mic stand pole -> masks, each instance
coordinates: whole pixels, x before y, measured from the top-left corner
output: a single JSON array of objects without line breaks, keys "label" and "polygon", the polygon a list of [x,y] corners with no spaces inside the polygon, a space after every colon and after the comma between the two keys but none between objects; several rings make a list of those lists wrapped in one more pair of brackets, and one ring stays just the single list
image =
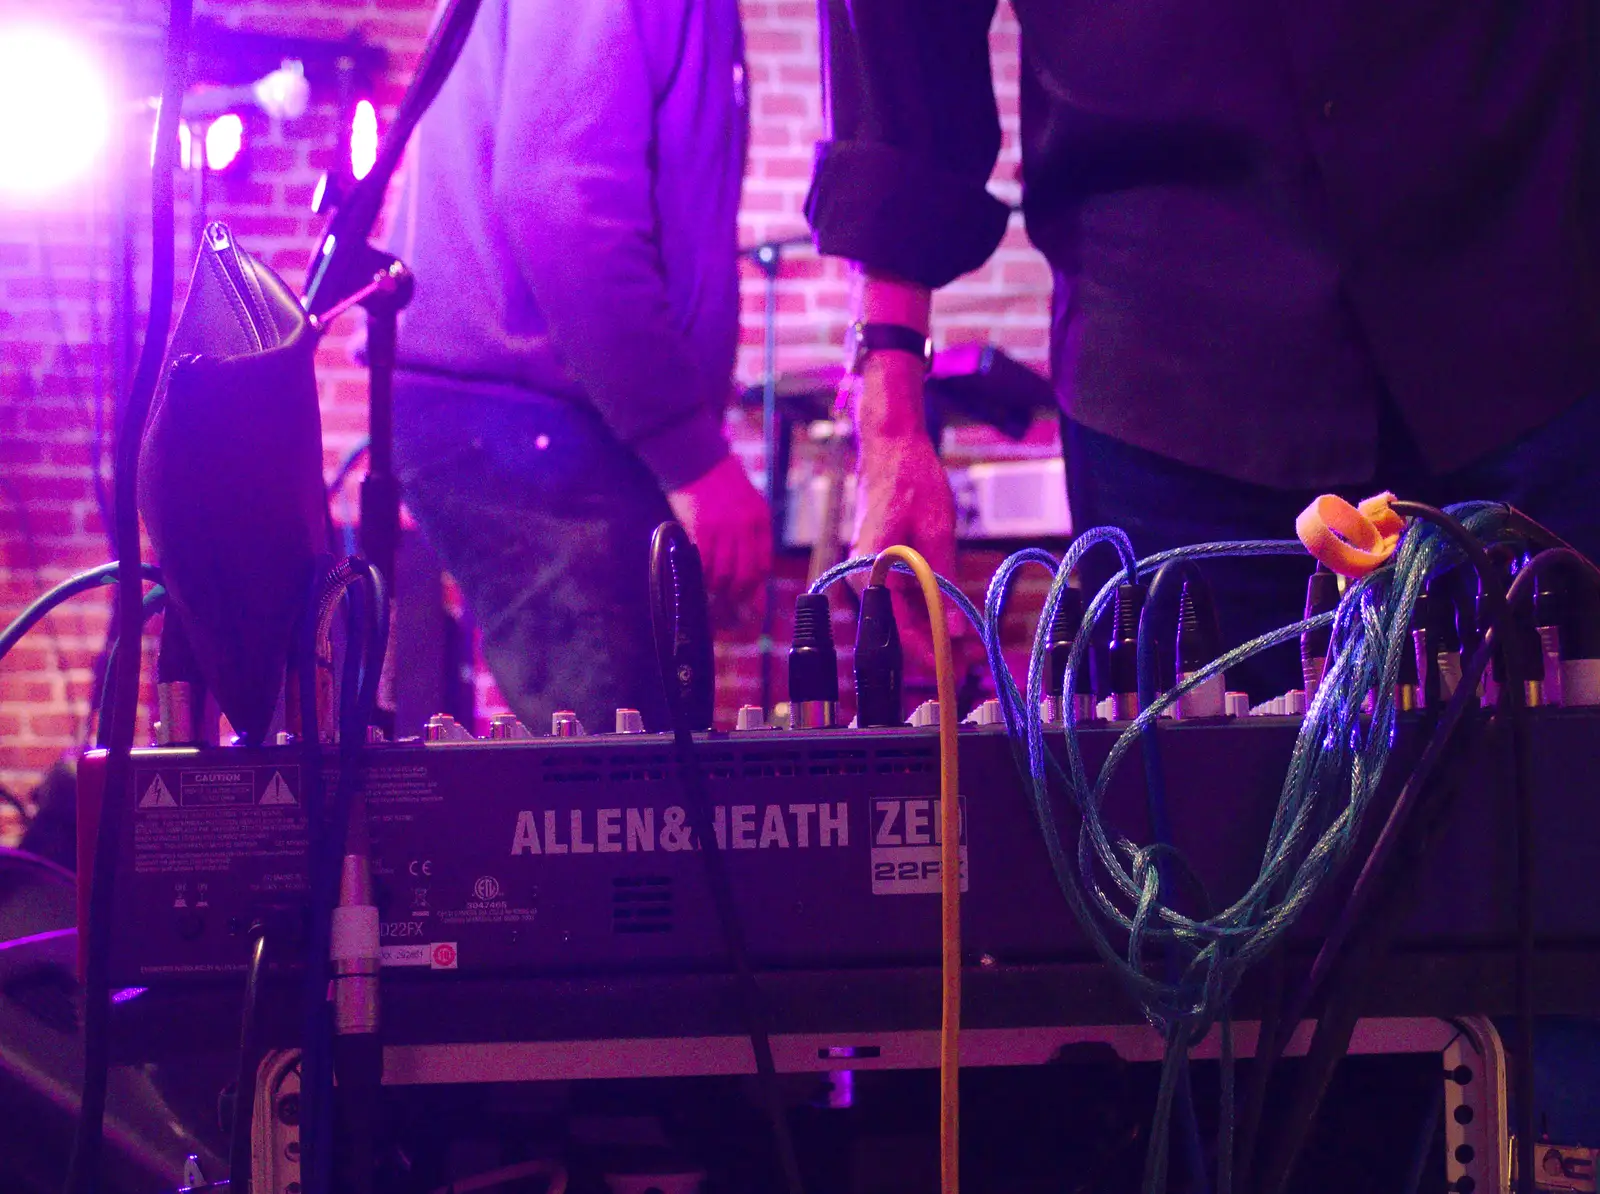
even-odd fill
[{"label": "mic stand pole", "polygon": [[[359,542],[362,554],[380,573],[389,587],[392,615],[400,531],[401,489],[393,471],[393,382],[396,360],[398,317],[415,292],[412,275],[396,257],[366,246],[372,274],[369,283],[313,321],[322,328],[355,305],[364,308],[367,320],[367,366],[369,378],[369,438],[367,470],[360,487]],[[396,702],[392,651],[385,650],[375,720],[385,735],[393,739]]]},{"label": "mic stand pole", "polygon": [[783,242],[770,241],[756,247],[752,257],[764,276],[764,322],[762,388],[762,427],[767,497],[771,519],[773,567],[767,577],[761,629],[758,646],[760,666],[760,705],[769,714],[773,706],[773,678],[772,674],[774,609],[777,595],[775,577],[777,561],[784,546],[788,499],[788,478],[790,451],[790,427],[788,419],[780,419],[777,408],[776,325],[778,306],[778,279],[782,261]]},{"label": "mic stand pole", "polygon": [[[370,434],[368,472],[361,489],[361,549],[389,585],[391,612],[395,604],[400,494],[392,469],[392,401],[397,320],[412,295],[412,276],[395,257],[373,247],[369,241],[408,139],[453,69],[473,23],[481,0],[449,0],[436,22],[413,79],[365,177],[352,183],[343,168],[325,178],[323,211],[331,213],[321,242],[311,261],[303,304],[319,330],[328,327],[339,313],[359,304],[366,310],[369,324]],[[391,651],[385,652],[380,690],[380,728],[392,735],[395,703]]]},{"label": "mic stand pole", "polygon": [[209,129],[209,122],[195,122],[190,124],[188,168],[191,176],[191,208],[190,217],[191,257],[198,257],[203,243],[207,217],[208,200],[206,175],[207,169],[205,140]]},{"label": "mic stand pole", "polygon": [[762,428],[766,478],[766,495],[772,520],[772,551],[775,571],[769,574],[759,643],[761,704],[764,711],[772,711],[773,618],[776,601],[775,565],[785,545],[788,504],[788,479],[791,450],[792,420],[779,412],[777,402],[777,344],[778,284],[784,248],[812,243],[808,234],[766,241],[741,251],[740,256],[750,258],[764,276],[764,320],[762,384]]}]

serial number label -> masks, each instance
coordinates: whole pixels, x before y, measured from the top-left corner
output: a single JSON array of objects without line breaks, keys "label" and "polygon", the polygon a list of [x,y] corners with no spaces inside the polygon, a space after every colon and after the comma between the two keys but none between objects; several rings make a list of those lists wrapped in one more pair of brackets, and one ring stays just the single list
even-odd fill
[{"label": "serial number label", "polygon": [[[873,833],[870,854],[872,895],[938,894],[941,889],[942,868],[941,799],[873,799],[871,806]],[[959,842],[960,890],[966,892],[969,886],[968,852],[966,832],[965,799],[958,806],[960,833]]]}]

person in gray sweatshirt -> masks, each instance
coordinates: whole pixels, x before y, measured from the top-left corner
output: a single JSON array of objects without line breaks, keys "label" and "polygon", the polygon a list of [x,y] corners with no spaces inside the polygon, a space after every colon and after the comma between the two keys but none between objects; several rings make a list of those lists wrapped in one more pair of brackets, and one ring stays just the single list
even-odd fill
[{"label": "person in gray sweatshirt", "polygon": [[461,58],[413,141],[390,247],[416,275],[416,296],[401,320],[395,393],[395,460],[407,505],[466,596],[482,633],[486,658],[512,711],[537,732],[560,709],[574,709],[589,729],[610,729],[616,707],[638,708],[651,729],[667,728],[648,609],[647,549],[654,526],[676,516],[701,551],[714,604],[748,610],[771,568],[768,508],[728,449],[723,430],[738,335],[737,215],[749,120],[737,0],[484,0]]}]

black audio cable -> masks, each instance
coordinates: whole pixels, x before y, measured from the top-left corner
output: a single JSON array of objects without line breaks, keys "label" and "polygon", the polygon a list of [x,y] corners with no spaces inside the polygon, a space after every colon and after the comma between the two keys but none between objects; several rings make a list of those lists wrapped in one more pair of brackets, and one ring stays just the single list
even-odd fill
[{"label": "black audio cable", "polygon": [[[1431,674],[1437,673],[1438,691],[1435,707],[1442,707],[1452,696],[1461,678],[1463,644],[1458,623],[1456,594],[1459,578],[1455,570],[1441,574],[1428,581],[1425,591],[1427,609],[1425,631],[1432,662]],[[1433,701],[1432,690],[1428,698]]]},{"label": "black audio cable", "polygon": [[857,708],[856,723],[860,728],[903,725],[903,656],[890,590],[886,585],[869,584],[862,591],[858,615],[854,663]]},{"label": "black audio cable", "polygon": [[[1442,712],[1371,851],[1286,1020],[1292,1027],[1309,1009],[1311,1000],[1324,986],[1328,989],[1287,1120],[1280,1133],[1261,1189],[1273,1194],[1285,1190],[1334,1066],[1347,1047],[1366,980],[1392,940],[1427,849],[1449,813],[1468,756],[1456,727],[1476,701],[1477,686],[1497,651],[1507,651],[1509,676],[1524,675],[1519,641],[1510,632],[1508,617],[1513,606],[1531,597],[1534,579],[1548,562],[1503,589],[1502,573],[1487,549],[1450,515],[1416,503],[1393,503],[1395,511],[1435,523],[1463,551],[1479,580],[1472,627],[1462,626],[1462,638],[1476,643],[1460,685]],[[1531,799],[1525,778],[1518,778],[1518,1020],[1531,1026]],[[1515,682],[1505,685],[1520,776],[1525,775],[1525,751],[1515,743],[1523,734],[1523,685]],[[1518,1043],[1518,1081],[1531,1081],[1531,1030]],[[1524,1170],[1532,1182],[1532,1132],[1520,1131]],[[1522,1108],[1531,1116],[1531,1088]]]},{"label": "black audio cable", "polygon": [[256,1037],[261,984],[263,980],[267,936],[265,926],[259,923],[252,924],[247,935],[252,944],[242,1008],[239,1054],[229,1142],[229,1194],[249,1194],[252,1176],[251,1123],[253,1111],[256,1073],[259,1062]]},{"label": "black audio cable", "polygon": [[1417,679],[1417,698],[1422,709],[1437,709],[1441,703],[1442,693],[1441,677],[1433,632],[1433,595],[1426,588],[1418,595],[1409,625],[1412,647],[1413,665]]},{"label": "black audio cable", "polygon": [[1083,632],[1084,600],[1081,590],[1069,586],[1062,589],[1055,616],[1051,622],[1047,644],[1047,684],[1045,721],[1049,724],[1056,724],[1064,720],[1067,703],[1073,703],[1077,723],[1095,720],[1095,708],[1093,679],[1090,666],[1079,667],[1072,694],[1065,693],[1066,670],[1077,638]]},{"label": "black audio cable", "polygon": [[[340,781],[344,791],[337,802],[346,827],[344,843],[333,861],[337,870],[336,905],[331,911],[333,1037],[331,1043],[331,1059],[336,1082],[335,1121],[344,1142],[336,1187],[343,1194],[372,1194],[381,1119],[382,1047],[379,991],[381,971],[378,916],[371,875],[370,845],[361,778],[367,735],[376,718],[379,683],[388,642],[388,597],[381,573],[367,561],[351,556],[344,563],[356,590],[366,596],[365,618],[360,601],[351,604],[350,635],[343,684],[357,695],[340,701]],[[368,634],[364,652],[355,650],[365,620]],[[359,674],[351,663],[352,656],[360,660]]]},{"label": "black audio cable", "polygon": [[[174,180],[181,99],[187,87],[192,0],[170,0],[163,73],[162,103],[157,117],[152,167],[151,278],[148,321],[134,380],[123,412],[114,465],[113,540],[118,559],[117,623],[124,628],[142,627],[141,543],[137,507],[137,469],[144,428],[159,382],[170,325],[175,276]],[[114,694],[104,790],[90,886],[84,992],[84,1077],[74,1144],[65,1183],[66,1194],[90,1194],[99,1186],[110,1059],[110,976],[111,922],[115,901],[116,862],[131,784],[131,760],[141,657],[130,632],[130,648],[119,653],[117,670],[106,682]]]},{"label": "black audio cable", "polygon": [[[1516,915],[1515,1010],[1518,1029],[1513,1068],[1519,1194],[1534,1194],[1535,1131],[1533,1049],[1535,1013],[1533,989],[1534,941],[1534,887],[1537,875],[1535,851],[1535,796],[1533,788],[1529,711],[1534,694],[1533,678],[1543,675],[1544,653],[1534,625],[1537,619],[1533,608],[1541,579],[1558,570],[1569,572],[1587,591],[1589,609],[1600,607],[1600,575],[1589,560],[1568,546],[1543,549],[1520,568],[1506,598],[1505,675],[1500,689],[1501,707],[1510,714],[1516,829]],[[1526,605],[1528,617],[1518,619]]]},{"label": "black audio cable", "polygon": [[836,724],[839,694],[837,653],[833,637],[831,607],[827,595],[804,593],[797,598],[788,664],[788,691],[791,729],[827,728]]},{"label": "black audio cable", "polygon": [[[100,704],[96,719],[96,747],[103,750],[109,747],[110,729],[113,718],[112,708],[115,694],[112,685],[106,684],[101,687]],[[144,629],[150,618],[163,611],[168,603],[165,587],[157,585],[145,592],[142,602],[142,619],[138,644],[141,651]],[[118,633],[110,637],[106,652],[107,674],[111,674],[110,669],[115,668],[122,636]]]},{"label": "black audio cable", "polygon": [[199,665],[179,614],[175,610],[163,618],[156,665],[156,683],[158,706],[158,743],[163,746],[208,744],[216,734],[204,731],[203,720],[206,692]]},{"label": "black audio cable", "polygon": [[[1326,668],[1328,652],[1331,644],[1332,627],[1326,626],[1304,632],[1301,637],[1302,680],[1308,708],[1322,682]],[[1337,609],[1341,598],[1337,575],[1320,564],[1308,580],[1303,615],[1306,620]]]},{"label": "black audio cable", "polygon": [[1444,533],[1463,554],[1478,578],[1478,615],[1474,641],[1469,644],[1466,629],[1462,629],[1463,649],[1476,646],[1481,639],[1483,629],[1497,622],[1504,610],[1506,591],[1503,572],[1490,557],[1488,549],[1452,515],[1435,507],[1419,502],[1395,500],[1390,503],[1391,510],[1402,517],[1417,519],[1431,523]]},{"label": "black audio cable", "polygon": [[1134,581],[1118,585],[1116,592],[1112,634],[1107,651],[1107,669],[1113,705],[1112,720],[1131,720],[1139,714],[1138,629],[1146,598],[1146,587]]},{"label": "black audio cable", "polygon": [[736,974],[747,1029],[755,1059],[757,1077],[788,1194],[803,1194],[797,1155],[778,1084],[765,999],[752,969],[722,846],[716,836],[712,808],[692,735],[711,726],[714,704],[714,662],[700,556],[681,525],[666,521],[655,530],[650,548],[649,571],[653,634],[673,733],[679,773],[694,834],[699,841],[724,941]]},{"label": "black audio cable", "polygon": [[[301,1163],[305,1194],[326,1194],[332,1188],[334,1105],[333,1016],[328,994],[332,976],[331,929],[352,806],[359,793],[368,726],[373,719],[387,636],[387,596],[381,575],[365,561],[351,557],[330,566],[325,557],[317,568],[299,634],[298,666],[300,733],[308,831],[308,926],[305,964]],[[339,689],[339,775],[331,803],[325,799],[316,671],[320,629],[342,597],[351,600],[350,632]],[[363,1073],[356,1085],[360,1098],[377,1097],[368,1073]],[[341,1049],[341,1053],[370,1068],[371,1050]]]}]

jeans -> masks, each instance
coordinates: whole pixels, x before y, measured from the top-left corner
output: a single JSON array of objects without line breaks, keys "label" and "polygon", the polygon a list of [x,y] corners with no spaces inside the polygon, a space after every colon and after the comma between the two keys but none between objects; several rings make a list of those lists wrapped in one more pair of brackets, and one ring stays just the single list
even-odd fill
[{"label": "jeans", "polygon": [[[1293,538],[1295,518],[1321,491],[1284,491],[1232,480],[1129,446],[1064,418],[1063,435],[1071,512],[1077,529],[1113,523],[1127,531],[1140,557],[1178,546],[1230,538]],[[1378,473],[1370,482],[1341,491],[1352,502],[1383,491],[1438,506],[1476,499],[1507,501],[1546,525],[1593,559],[1600,555],[1600,395],[1596,393],[1522,439],[1450,474],[1431,475],[1396,413],[1385,409],[1380,428]],[[1214,591],[1225,649],[1299,619],[1311,563],[1307,557],[1206,561],[1201,567]],[[1256,702],[1301,686],[1297,649],[1290,644],[1265,653],[1229,672],[1229,689],[1248,691]],[[1115,572],[1114,555],[1108,548],[1097,548],[1086,557],[1081,571],[1090,596]]]},{"label": "jeans", "polygon": [[647,557],[653,530],[673,515],[655,477],[591,410],[510,387],[496,387],[402,372],[395,381],[395,465],[406,502],[443,564],[463,589],[482,634],[484,656],[510,709],[536,734],[549,733],[552,712],[573,709],[590,732],[612,730],[617,707],[640,709],[650,730],[667,728],[664,695],[652,640]]}]

